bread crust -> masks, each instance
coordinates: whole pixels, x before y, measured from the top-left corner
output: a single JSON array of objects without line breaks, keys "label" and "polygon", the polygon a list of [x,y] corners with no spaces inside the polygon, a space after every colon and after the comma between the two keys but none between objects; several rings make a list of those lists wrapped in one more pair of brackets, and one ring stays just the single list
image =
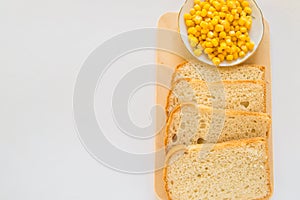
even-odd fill
[{"label": "bread crust", "polygon": [[[262,65],[254,64],[244,64],[242,65],[238,65],[230,67],[232,69],[242,67],[251,67],[260,69],[263,73],[263,80],[260,81],[266,81],[266,70],[265,72],[266,67]],[[185,61],[181,63],[175,67],[175,71],[172,76],[171,82],[171,86],[175,81],[174,81],[177,71],[181,68],[182,68],[187,64],[191,62]],[[217,67],[217,69],[221,69],[225,67]],[[191,64],[193,64],[192,62]]]},{"label": "bread crust", "polygon": [[[266,170],[268,175],[268,179],[269,185],[268,183],[269,190],[269,194],[263,198],[257,199],[255,200],[266,200],[270,199],[273,193],[273,190],[271,176],[270,156],[269,151],[269,146],[266,139],[258,137],[259,138],[252,138],[248,139],[236,140],[220,143],[215,144],[211,150],[215,151],[224,149],[230,147],[239,147],[244,146],[248,144],[259,142],[263,142],[265,143],[265,147],[266,155],[268,155],[267,160],[265,163]],[[194,151],[199,149],[203,146],[208,145],[206,144],[194,144],[196,145],[191,145],[188,147],[183,146],[185,145],[179,145],[174,147],[167,153],[165,162],[165,166],[163,170],[163,180],[165,184],[165,190],[167,194],[168,200],[174,200],[176,199],[172,199],[170,195],[170,191],[168,190],[167,173],[167,169],[168,163],[171,157],[175,154],[180,151],[187,152]]]},{"label": "bread crust", "polygon": [[[165,149],[167,150],[168,141],[169,131],[170,126],[173,119],[174,114],[180,110],[185,106],[189,106],[191,105],[196,107],[199,111],[201,110],[205,110],[211,112],[212,112],[212,109],[210,107],[202,105],[198,105],[190,103],[184,103],[177,105],[172,111],[167,119],[165,132],[166,132],[164,139],[164,141]],[[253,116],[260,116],[268,118],[270,122],[268,126],[268,130],[267,137],[269,134],[270,130],[272,121],[270,115],[266,113],[252,112],[246,111],[242,111],[225,109],[225,115],[234,115]],[[222,110],[218,109],[214,109],[213,112],[222,112]]]},{"label": "bread crust", "polygon": [[[234,81],[222,81],[209,83],[209,85],[216,85],[221,83],[226,84],[237,84],[248,83],[259,84],[263,86],[264,95],[263,110],[262,112],[266,113],[267,111],[267,104],[266,93],[267,89],[266,86],[266,82],[264,81],[242,80],[236,80]],[[196,79],[187,78],[183,78],[178,80],[173,83],[167,97],[167,101],[165,109],[166,111],[166,116],[168,116],[171,114],[167,111],[170,109],[168,109],[170,105],[170,97],[175,86],[177,84],[181,81],[185,80],[187,82],[197,82],[197,84],[201,85],[206,84],[204,85],[208,84],[204,81],[203,81]]]}]

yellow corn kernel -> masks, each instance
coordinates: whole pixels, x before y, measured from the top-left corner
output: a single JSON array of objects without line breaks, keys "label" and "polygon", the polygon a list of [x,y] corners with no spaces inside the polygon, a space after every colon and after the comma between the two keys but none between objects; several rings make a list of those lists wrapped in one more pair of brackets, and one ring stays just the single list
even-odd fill
[{"label": "yellow corn kernel", "polygon": [[241,58],[245,56],[246,55],[244,51],[240,51],[239,53],[239,57],[241,57]]},{"label": "yellow corn kernel", "polygon": [[223,30],[221,33],[220,31],[219,37],[221,38],[225,38],[226,36],[226,34]]},{"label": "yellow corn kernel", "polygon": [[239,31],[236,31],[236,37],[238,37],[243,34]]},{"label": "yellow corn kernel", "polygon": [[243,52],[247,53],[248,51],[248,49],[246,45],[242,45],[241,48]]},{"label": "yellow corn kernel", "polygon": [[218,32],[220,32],[224,30],[224,26],[220,24],[218,24],[215,26],[215,30]]},{"label": "yellow corn kernel", "polygon": [[222,12],[227,12],[228,11],[228,7],[226,6],[222,6],[221,9]]},{"label": "yellow corn kernel", "polygon": [[205,47],[208,48],[212,48],[213,46],[212,42],[206,42],[206,43]]},{"label": "yellow corn kernel", "polygon": [[214,37],[218,37],[219,33],[218,35],[218,32],[214,31]]},{"label": "yellow corn kernel", "polygon": [[232,23],[232,24],[234,27],[238,26],[238,21],[236,20],[235,19]]},{"label": "yellow corn kernel", "polygon": [[184,19],[187,20],[191,20],[192,18],[191,14],[187,13],[184,14]]},{"label": "yellow corn kernel", "polygon": [[218,54],[218,58],[219,58],[221,62],[225,60],[225,56],[222,54]]},{"label": "yellow corn kernel", "polygon": [[192,47],[196,47],[199,42],[197,38],[195,37],[191,37],[190,40],[190,44]]},{"label": "yellow corn kernel", "polygon": [[251,29],[252,23],[253,22],[247,21],[246,22],[244,26],[249,30]]},{"label": "yellow corn kernel", "polygon": [[245,45],[245,43],[246,42],[242,41],[239,40],[237,44],[239,48],[240,47],[241,49],[241,46]]},{"label": "yellow corn kernel", "polygon": [[188,34],[192,34],[195,35],[197,31],[195,27],[191,27],[189,28],[188,29]]},{"label": "yellow corn kernel", "polygon": [[192,16],[200,16],[201,12],[202,11],[196,11],[196,13]]},{"label": "yellow corn kernel", "polygon": [[249,2],[248,1],[244,1],[241,3],[244,8],[247,7],[249,7]]},{"label": "yellow corn kernel", "polygon": [[227,1],[227,6],[232,9],[236,8],[235,2],[234,4],[232,1]]},{"label": "yellow corn kernel", "polygon": [[211,31],[215,30],[214,29],[214,25],[213,27],[212,23],[208,23],[208,27],[207,28]]},{"label": "yellow corn kernel", "polygon": [[195,38],[196,36],[198,38],[201,34],[198,30],[195,34]]},{"label": "yellow corn kernel", "polygon": [[245,41],[246,41],[246,36],[243,34],[241,34],[238,38],[240,39],[238,40]]},{"label": "yellow corn kernel", "polygon": [[241,16],[238,22],[240,26],[242,26],[246,23],[247,19],[245,16]]},{"label": "yellow corn kernel", "polygon": [[224,49],[220,47],[219,48],[218,46],[217,51],[219,54],[223,54],[223,51]]},{"label": "yellow corn kernel", "polygon": [[226,58],[227,61],[232,61],[233,59],[233,55],[227,55]]},{"label": "yellow corn kernel", "polygon": [[208,42],[204,41],[201,45],[201,46],[203,49],[206,48],[206,43]]},{"label": "yellow corn kernel", "polygon": [[247,47],[250,51],[254,49],[255,44],[252,42],[247,42],[246,45]]},{"label": "yellow corn kernel", "polygon": [[234,16],[232,14],[228,14],[227,13],[226,18],[229,22],[232,22],[234,20]]},{"label": "yellow corn kernel", "polygon": [[200,5],[196,4],[195,6],[194,4],[194,9],[197,11],[201,10],[201,9]]},{"label": "yellow corn kernel", "polygon": [[193,15],[196,13],[196,10],[193,8],[190,9],[190,14]]},{"label": "yellow corn kernel", "polygon": [[208,25],[208,23],[204,21],[202,21],[201,20],[200,25],[203,29],[207,29]]},{"label": "yellow corn kernel", "polygon": [[235,60],[239,58],[237,57],[239,57],[237,52],[233,53],[233,59]]},{"label": "yellow corn kernel", "polygon": [[214,54],[208,54],[208,56],[211,60],[216,56]]},{"label": "yellow corn kernel", "polygon": [[210,30],[207,34],[208,39],[209,38],[213,38],[214,37],[214,33],[211,31]]},{"label": "yellow corn kernel", "polygon": [[233,16],[237,14],[238,14],[237,9],[233,9],[232,8],[231,13]]},{"label": "yellow corn kernel", "polygon": [[226,43],[228,46],[232,46],[233,44],[231,40],[232,39],[226,39]]},{"label": "yellow corn kernel", "polygon": [[200,16],[195,16],[193,19],[193,21],[196,23],[194,24],[198,24],[197,25],[201,23],[202,19],[202,17]]},{"label": "yellow corn kernel", "polygon": [[201,29],[200,25],[197,25],[195,26],[196,30],[200,32],[202,28]]},{"label": "yellow corn kernel", "polygon": [[237,9],[237,13],[241,13],[243,11],[242,7],[239,6],[235,9]]},{"label": "yellow corn kernel", "polygon": [[220,47],[220,48],[225,49],[226,49],[227,45],[225,42],[221,42]]},{"label": "yellow corn kernel", "polygon": [[246,33],[247,32],[247,28],[245,27],[241,27],[240,30],[242,33]]},{"label": "yellow corn kernel", "polygon": [[231,36],[231,37],[235,36],[235,31],[233,30],[231,31],[229,31],[229,36]]},{"label": "yellow corn kernel", "polygon": [[205,48],[204,52],[207,54],[211,54],[214,50],[213,48]]},{"label": "yellow corn kernel", "polygon": [[193,51],[195,56],[199,57],[202,53],[202,50],[198,48]]},{"label": "yellow corn kernel", "polygon": [[213,1],[213,3],[212,3],[216,10],[219,11],[221,10],[222,5],[217,1]]},{"label": "yellow corn kernel", "polygon": [[207,29],[202,29],[201,32],[201,34],[206,34],[210,31]]},{"label": "yellow corn kernel", "polygon": [[205,40],[207,36],[205,35],[207,34],[202,34],[201,37],[204,41]]},{"label": "yellow corn kernel", "polygon": [[201,1],[199,0],[194,0],[194,4],[196,4],[200,5]]},{"label": "yellow corn kernel", "polygon": [[209,11],[207,13],[207,17],[212,18],[213,16],[213,12]]},{"label": "yellow corn kernel", "polygon": [[226,15],[226,13],[222,12],[219,13],[220,18],[225,19]]},{"label": "yellow corn kernel", "polygon": [[211,6],[209,9],[210,12],[214,13],[216,10],[215,8]]},{"label": "yellow corn kernel", "polygon": [[203,9],[202,9],[200,14],[202,17],[206,17],[207,13],[207,10]]},{"label": "yellow corn kernel", "polygon": [[237,41],[237,37],[234,36],[230,39],[234,42],[236,42]]},{"label": "yellow corn kernel", "polygon": [[187,27],[191,27],[195,25],[193,21],[194,20],[186,20],[186,25]]},{"label": "yellow corn kernel", "polygon": [[216,66],[220,65],[221,61],[220,58],[216,57],[215,56],[212,60],[213,62]]},{"label": "yellow corn kernel", "polygon": [[214,47],[217,47],[219,44],[218,40],[215,38],[213,39],[211,40],[213,41],[211,41]]},{"label": "yellow corn kernel", "polygon": [[249,7],[245,7],[244,10],[244,12],[250,15],[251,13],[252,15],[252,9]]},{"label": "yellow corn kernel", "polygon": [[211,24],[215,26],[216,25],[218,24],[218,20],[215,16],[211,21]]},{"label": "yellow corn kernel", "polygon": [[211,6],[209,3],[208,3],[204,5],[203,8],[203,10],[204,8],[207,12]]}]

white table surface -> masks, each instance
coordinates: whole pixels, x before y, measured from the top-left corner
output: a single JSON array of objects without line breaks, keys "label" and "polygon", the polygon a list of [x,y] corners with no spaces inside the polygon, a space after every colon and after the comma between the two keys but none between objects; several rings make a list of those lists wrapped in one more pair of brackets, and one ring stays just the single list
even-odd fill
[{"label": "white table surface", "polygon": [[[0,116],[1,120],[0,133],[0,200],[85,200],[108,199],[155,200],[153,186],[153,174],[135,175],[120,173],[103,166],[90,156],[80,142],[75,130],[72,107],[72,98],[75,81],[82,64],[91,52],[99,45],[114,35],[134,29],[146,27],[155,27],[160,14],[170,11],[178,11],[183,0],[154,0],[150,1],[136,0],[121,1],[85,0],[13,0],[7,1],[1,0],[0,5],[0,92],[1,103]],[[299,40],[300,0],[257,0],[270,24],[271,32],[273,91],[273,121],[275,168],[275,191],[272,199],[277,200],[287,199],[292,200],[299,200],[300,160],[300,114],[299,103],[300,71]],[[134,106],[129,107],[132,120],[141,125],[149,125],[149,110],[154,103],[154,87],[150,87],[136,93],[133,99]],[[121,141],[116,134],[107,136],[117,145],[129,151],[142,152],[153,149],[153,140],[133,142],[123,136]],[[124,69],[129,69],[130,63],[154,63],[154,51],[128,55],[123,61]],[[114,127],[109,128],[115,133]]]}]

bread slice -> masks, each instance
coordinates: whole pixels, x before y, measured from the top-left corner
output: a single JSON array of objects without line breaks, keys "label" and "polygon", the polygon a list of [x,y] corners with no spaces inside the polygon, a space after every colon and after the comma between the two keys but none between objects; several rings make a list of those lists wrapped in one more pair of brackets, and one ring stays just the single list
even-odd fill
[{"label": "bread slice", "polygon": [[225,81],[221,82],[207,83],[203,81],[192,79],[180,79],[174,83],[169,93],[167,101],[166,111],[168,116],[174,108],[178,105],[182,103],[192,103],[201,104],[218,109],[230,109],[253,112],[266,112],[266,83],[263,81]]},{"label": "bread slice", "polygon": [[228,67],[218,67],[210,66],[200,63],[190,62],[186,62],[177,66],[177,67],[173,76],[173,83],[180,79],[184,78],[188,78],[201,80],[211,82],[231,80],[258,80],[265,81],[265,67],[260,65],[247,65]]},{"label": "bread slice", "polygon": [[[250,200],[269,199],[272,193],[272,185],[271,181],[268,148],[264,138],[253,138],[251,139],[241,140],[215,144],[214,146],[208,144],[192,145],[187,148],[180,146],[176,146],[169,152],[164,170],[165,189],[170,200],[206,200],[219,199]],[[200,154],[207,148],[208,154],[204,156]]]},{"label": "bread slice", "polygon": [[271,123],[270,117],[265,113],[260,113],[240,111],[230,110],[219,110],[204,106],[199,106],[192,104],[182,104],[184,105],[177,106],[169,116],[166,129],[165,145],[168,151],[172,146],[179,145],[186,145],[206,143],[224,142],[226,141],[250,138],[258,137],[262,137],[266,138],[270,129]]}]

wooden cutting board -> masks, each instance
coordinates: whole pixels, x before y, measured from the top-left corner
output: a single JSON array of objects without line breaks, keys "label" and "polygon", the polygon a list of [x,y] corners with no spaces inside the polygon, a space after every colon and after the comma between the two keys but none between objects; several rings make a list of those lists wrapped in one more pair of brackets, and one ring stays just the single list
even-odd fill
[{"label": "wooden cutting board", "polygon": [[[167,198],[164,187],[163,176],[163,171],[162,167],[164,164],[165,157],[164,152],[164,138],[165,132],[164,125],[166,121],[166,116],[165,116],[162,108],[165,108],[167,97],[169,91],[172,73],[178,65],[185,61],[184,58],[175,54],[161,50],[157,50],[157,62],[156,79],[158,84],[156,84],[156,103],[157,107],[156,114],[156,130],[158,130],[155,139],[155,144],[156,154],[155,165],[156,169],[154,177],[154,187],[158,199],[163,200],[167,200]],[[247,64],[257,64],[266,66],[266,75],[267,89],[266,93],[267,103],[267,112],[272,116],[271,101],[271,83],[270,48],[270,36],[268,24],[266,20],[264,24],[265,29],[264,36],[260,45],[255,54],[244,63]],[[169,49],[174,49],[179,48],[175,51],[184,52],[185,50],[178,35],[171,34],[169,38],[166,39],[165,33],[158,31],[157,42],[158,47],[164,46],[168,46]],[[162,29],[166,29],[174,31],[178,31],[178,13],[166,13],[160,17],[158,24],[158,28]],[[268,138],[269,144],[271,178],[272,188],[273,186],[273,164],[272,141],[272,132],[271,130]],[[165,85],[161,86],[162,81]]]}]

